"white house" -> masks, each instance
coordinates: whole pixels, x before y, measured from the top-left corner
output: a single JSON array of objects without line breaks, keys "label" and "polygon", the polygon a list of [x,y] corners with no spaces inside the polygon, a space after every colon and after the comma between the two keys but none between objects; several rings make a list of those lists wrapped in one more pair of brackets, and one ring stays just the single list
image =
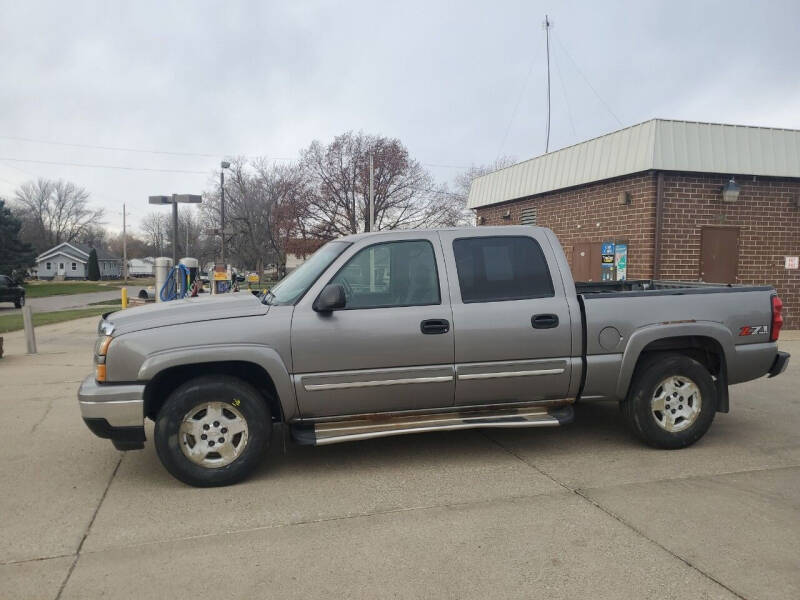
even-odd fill
[{"label": "white house", "polygon": [[[66,279],[86,279],[88,275],[88,261],[91,248],[85,245],[74,242],[64,242],[39,255],[36,259],[35,275],[40,279],[53,279],[60,276]],[[111,279],[120,277],[122,260],[101,249],[96,249],[101,279]]]},{"label": "white house", "polygon": [[152,277],[154,274],[154,258],[147,257],[142,259],[135,258],[128,261],[128,274],[133,277]]}]

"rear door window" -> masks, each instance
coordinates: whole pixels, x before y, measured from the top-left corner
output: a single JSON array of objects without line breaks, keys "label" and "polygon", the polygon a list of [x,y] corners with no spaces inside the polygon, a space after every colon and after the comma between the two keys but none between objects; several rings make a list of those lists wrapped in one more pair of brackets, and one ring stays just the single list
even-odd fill
[{"label": "rear door window", "polygon": [[554,296],[553,284],[544,254],[538,242],[532,238],[523,236],[497,236],[454,239],[453,246],[462,299],[463,303],[490,302],[549,297]]}]

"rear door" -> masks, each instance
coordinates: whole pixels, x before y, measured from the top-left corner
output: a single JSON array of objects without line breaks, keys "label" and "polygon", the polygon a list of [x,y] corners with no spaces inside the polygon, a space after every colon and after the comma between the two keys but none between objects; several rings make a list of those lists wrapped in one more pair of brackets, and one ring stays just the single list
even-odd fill
[{"label": "rear door", "polygon": [[556,264],[554,253],[542,230],[521,228],[521,235],[464,236],[464,231],[444,231],[440,233],[446,252],[455,335],[456,405],[476,405],[560,399],[567,398],[571,372],[571,321],[562,281],[557,271],[551,274],[548,264]]},{"label": "rear door", "polygon": [[[294,379],[300,413],[306,418],[451,407],[454,400],[454,349],[452,319],[441,246],[437,234],[410,231],[364,238],[345,251],[295,307],[292,324],[292,346]],[[313,301],[325,285],[331,283],[343,285],[347,299],[346,308],[327,314],[316,313],[312,307]]]}]

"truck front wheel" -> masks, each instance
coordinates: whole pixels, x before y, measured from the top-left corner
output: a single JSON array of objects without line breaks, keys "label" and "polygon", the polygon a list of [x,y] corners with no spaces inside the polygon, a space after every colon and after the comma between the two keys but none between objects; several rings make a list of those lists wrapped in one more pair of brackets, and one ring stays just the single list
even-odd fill
[{"label": "truck front wheel", "polygon": [[634,433],[647,444],[657,448],[674,449],[690,446],[704,435],[713,421],[717,408],[716,390],[712,376],[702,364],[686,355],[675,353],[651,355],[638,367],[627,398],[622,404],[622,412]]},{"label": "truck front wheel", "polygon": [[205,376],[193,379],[180,386],[171,394],[158,413],[155,429],[155,444],[158,456],[165,468],[177,479],[192,486],[203,487],[225,486],[243,480],[257,467],[263,457],[271,436],[272,422],[268,405],[255,389],[244,381],[228,376]]}]

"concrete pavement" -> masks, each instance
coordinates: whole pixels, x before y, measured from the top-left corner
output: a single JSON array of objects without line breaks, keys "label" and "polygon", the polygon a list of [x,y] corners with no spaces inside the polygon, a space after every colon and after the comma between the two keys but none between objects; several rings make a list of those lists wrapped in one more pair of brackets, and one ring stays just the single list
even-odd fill
[{"label": "concrete pavement", "polygon": [[284,444],[278,429],[263,467],[248,482],[225,489],[192,489],[172,479],[161,467],[150,442],[144,451],[120,453],[88,431],[80,419],[74,394],[79,382],[90,370],[96,318],[36,328],[40,355],[25,357],[22,333],[4,334],[7,356],[0,361],[0,407],[5,415],[0,503],[0,598],[152,598],[193,595],[240,598],[266,597],[631,598],[800,598],[800,445],[796,433],[800,427],[800,336],[789,334],[781,345],[797,357],[783,376],[732,387],[732,413],[718,416],[707,436],[692,448],[668,453],[643,447],[624,429],[615,404],[579,405],[574,424],[558,429],[469,431],[406,436],[316,448]]}]

